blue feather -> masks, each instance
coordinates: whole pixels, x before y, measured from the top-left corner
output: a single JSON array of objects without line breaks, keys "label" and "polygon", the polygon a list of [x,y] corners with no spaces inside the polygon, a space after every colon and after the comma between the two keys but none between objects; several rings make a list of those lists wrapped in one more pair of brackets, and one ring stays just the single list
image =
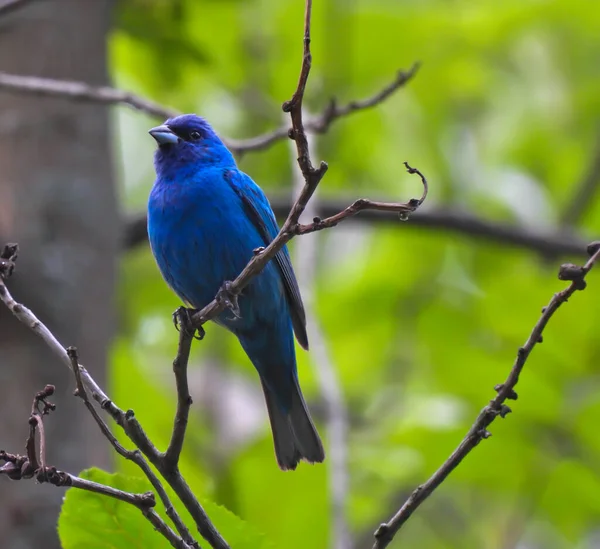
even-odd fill
[{"label": "blue feather", "polygon": [[[159,144],[155,157],[156,180],[150,194],[148,206],[148,233],[152,251],[161,272],[167,283],[182,300],[196,308],[202,308],[213,300],[223,283],[236,278],[251,258],[254,249],[268,245],[278,232],[276,220],[266,196],[250,177],[238,170],[232,155],[206,121],[194,115],[183,115],[149,131]],[[273,432],[277,460],[282,469],[294,469],[301,458],[313,463],[324,460],[323,447],[309,414],[298,383],[294,343],[294,331],[302,347],[308,347],[304,309],[287,248],[283,249],[244,290],[239,300],[241,318],[236,318],[227,309],[214,320],[235,334],[260,376]]]}]

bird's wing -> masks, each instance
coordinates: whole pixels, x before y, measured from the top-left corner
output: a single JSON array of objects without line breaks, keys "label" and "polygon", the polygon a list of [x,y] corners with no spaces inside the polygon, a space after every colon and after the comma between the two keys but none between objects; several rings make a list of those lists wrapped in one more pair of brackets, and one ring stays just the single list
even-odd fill
[{"label": "bird's wing", "polygon": [[[279,230],[274,214],[267,198],[260,188],[249,176],[238,170],[229,169],[224,174],[225,178],[239,197],[254,225],[263,239],[266,247],[275,237]],[[274,259],[283,279],[290,308],[294,332],[299,343],[304,349],[308,349],[308,339],[306,329],[306,317],[297,281],[293,269],[287,248],[285,245],[276,255]]]}]

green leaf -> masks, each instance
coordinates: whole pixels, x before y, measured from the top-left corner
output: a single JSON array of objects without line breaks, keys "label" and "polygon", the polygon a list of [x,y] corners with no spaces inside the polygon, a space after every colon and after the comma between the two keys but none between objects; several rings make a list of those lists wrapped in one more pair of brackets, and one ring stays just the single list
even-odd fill
[{"label": "green leaf", "polygon": [[[170,547],[169,543],[157,533],[138,509],[131,505],[113,498],[71,487],[66,494],[58,522],[58,532],[63,549],[149,549]],[[108,473],[95,468],[81,472],[81,477],[96,482],[108,485],[129,492],[142,493],[148,491],[149,483],[143,479]]]},{"label": "green leaf", "polygon": [[[166,548],[171,546],[152,526],[137,508],[113,498],[71,487],[66,494],[59,519],[58,526],[59,535],[63,549],[143,549]],[[207,514],[229,544],[237,549],[273,549],[273,545],[252,525],[244,521],[222,506],[202,498],[201,503]],[[112,474],[96,468],[91,468],[80,473],[82,478],[130,492],[139,493],[150,491],[152,487],[147,479],[123,475],[118,473]],[[195,538],[201,539],[190,516],[171,490],[167,488],[169,496]],[[156,510],[167,523],[172,526],[165,514],[158,497]]]}]

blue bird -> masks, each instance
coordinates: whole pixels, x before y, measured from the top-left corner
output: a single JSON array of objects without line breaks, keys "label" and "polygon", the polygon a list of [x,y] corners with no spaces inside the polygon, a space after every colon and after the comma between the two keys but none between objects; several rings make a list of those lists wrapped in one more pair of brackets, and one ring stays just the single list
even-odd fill
[{"label": "blue bird", "polygon": [[[212,301],[224,283],[235,279],[252,257],[256,248],[267,246],[278,233],[277,222],[266,196],[250,177],[238,169],[233,156],[205,119],[188,113],[171,119],[148,131],[158,144],[153,161],[157,176],[149,197],[148,210],[148,234],[152,251],[162,275],[170,287],[187,305],[200,309]],[[308,349],[305,314],[298,286],[287,249],[283,248],[249,284],[239,297],[239,318],[226,309],[214,321],[233,333],[259,373],[273,435],[276,458],[281,470],[294,470],[301,459],[312,463],[324,461],[323,446],[310,416],[299,385],[294,345],[294,332],[301,347]]]}]

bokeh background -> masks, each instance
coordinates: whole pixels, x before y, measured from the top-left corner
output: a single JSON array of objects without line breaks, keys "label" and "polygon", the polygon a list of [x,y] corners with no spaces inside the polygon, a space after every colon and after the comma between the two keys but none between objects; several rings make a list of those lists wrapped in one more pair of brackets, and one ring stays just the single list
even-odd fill
[{"label": "bokeh background", "polygon": [[[509,371],[516,354],[551,296],[565,285],[555,277],[561,261],[584,262],[586,241],[596,238],[600,228],[600,12],[591,2],[552,0],[314,0],[313,66],[305,103],[309,113],[319,114],[333,96],[342,104],[371,95],[418,60],[423,66],[414,79],[378,107],[337,121],[326,134],[312,138],[315,157],[330,164],[315,201],[345,205],[359,197],[403,201],[420,194],[419,179],[404,172],[403,160],[421,169],[431,182],[424,217],[402,222],[391,216],[356,221],[293,241],[291,251],[309,308],[314,351],[298,353],[301,384],[336,467],[302,465],[293,474],[278,471],[257,376],[233,336],[208,325],[206,340],[193,346],[190,376],[194,405],[181,468],[200,500],[217,502],[249,523],[276,547],[289,549],[371,547],[372,533],[450,454]],[[170,315],[179,304],[161,280],[145,241],[125,242],[127,225],[142,214],[153,179],[153,141],[146,132],[157,120],[132,109],[8,91],[0,87],[0,238],[21,243],[21,258],[10,288],[68,345],[78,345],[82,359],[121,407],[133,409],[156,444],[164,448],[169,439],[175,402],[171,365],[177,342]],[[253,137],[285,122],[280,106],[294,91],[302,53],[303,0],[35,0],[0,19],[0,72],[110,84],[182,111],[200,113],[228,138]],[[600,547],[600,277],[592,272],[587,290],[575,296],[554,318],[523,372],[512,414],[492,424],[492,433],[408,522],[391,546],[430,549],[551,549]],[[92,465],[139,475],[129,464],[113,455],[79,402],[71,396],[74,385],[67,372],[6,310],[0,310],[0,448],[20,452],[25,438],[31,397],[48,382],[57,385],[57,414],[49,420],[49,462],[74,473]],[[0,537],[5,548],[58,547],[55,528],[61,494],[56,488],[0,479]],[[245,153],[238,162],[278,205],[288,203],[294,191],[295,155],[285,139],[263,151]],[[327,421],[339,391],[344,401],[335,418],[347,422],[347,437],[328,429]],[[332,518],[334,487],[342,492],[345,524]]]}]

